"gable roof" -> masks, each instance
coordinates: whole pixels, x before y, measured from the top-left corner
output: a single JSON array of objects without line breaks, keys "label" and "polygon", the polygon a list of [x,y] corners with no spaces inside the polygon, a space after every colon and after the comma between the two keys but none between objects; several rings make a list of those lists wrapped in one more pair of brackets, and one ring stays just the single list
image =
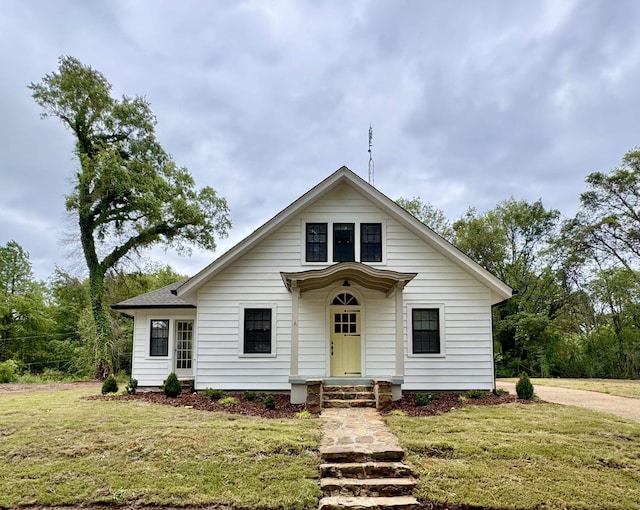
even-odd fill
[{"label": "gable roof", "polygon": [[189,280],[185,279],[161,288],[126,300],[111,306],[111,308],[116,310],[139,309],[166,308],[196,308],[194,305],[177,296],[175,292],[177,288]]},{"label": "gable roof", "polygon": [[496,277],[389,198],[346,167],[343,166],[299,198],[214,261],[176,289],[177,297],[185,296],[195,291],[206,282],[249,251],[281,226],[340,184],[346,183],[365,196],[373,203],[426,242],[444,256],[476,278],[491,290],[491,303],[496,304],[511,297],[513,289]]}]

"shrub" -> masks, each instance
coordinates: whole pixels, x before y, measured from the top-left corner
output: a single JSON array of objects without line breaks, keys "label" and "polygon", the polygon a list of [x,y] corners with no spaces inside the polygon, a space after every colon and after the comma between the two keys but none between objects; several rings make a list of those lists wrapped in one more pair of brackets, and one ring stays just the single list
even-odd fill
[{"label": "shrub", "polygon": [[309,419],[313,417],[313,416],[308,410],[304,410],[297,413],[296,414],[296,418],[301,419]]},{"label": "shrub", "polygon": [[103,383],[102,387],[101,392],[103,395],[109,393],[117,393],[119,388],[118,389],[118,384],[116,380],[113,376],[109,376]]},{"label": "shrub", "polygon": [[479,399],[486,398],[489,394],[489,392],[484,390],[472,389],[473,390],[468,390],[465,394],[466,397],[470,399]]},{"label": "shrub", "polygon": [[212,400],[218,401],[223,398],[227,396],[227,394],[224,390],[218,389],[206,388],[203,392],[204,395]]},{"label": "shrub", "polygon": [[163,391],[166,396],[171,398],[175,398],[181,393],[182,389],[179,381],[176,374],[173,372],[168,375],[166,380],[163,386]]},{"label": "shrub", "polygon": [[237,398],[229,396],[221,399],[219,401],[220,404],[226,407],[234,406],[235,405],[239,402]]},{"label": "shrub", "polygon": [[439,398],[436,394],[428,393],[417,393],[415,396],[415,406],[425,406],[429,404],[431,402],[438,399]]},{"label": "shrub", "polygon": [[135,395],[137,390],[138,382],[137,380],[132,378],[129,382],[126,387],[126,391],[128,395]]},{"label": "shrub", "polygon": [[247,401],[252,401],[250,402],[258,401],[258,402],[263,400],[262,396],[255,392],[249,391],[245,391],[243,395],[243,399]]},{"label": "shrub", "polygon": [[8,383],[16,381],[18,377],[17,373],[18,365],[16,361],[10,359],[4,362],[0,362],[0,383]]},{"label": "shrub", "polygon": [[505,396],[509,395],[509,391],[505,389],[501,388],[497,388],[494,392],[495,395],[500,396]]},{"label": "shrub", "polygon": [[392,410],[389,414],[391,416],[406,416],[406,413],[403,411],[399,409],[394,409],[396,410]]},{"label": "shrub", "polygon": [[264,400],[264,404],[265,408],[271,410],[275,410],[276,408],[276,403],[274,398],[272,395],[268,395]]},{"label": "shrub", "polygon": [[516,391],[518,398],[523,399],[532,399],[534,395],[534,389],[527,374],[523,372],[520,376],[516,384]]}]

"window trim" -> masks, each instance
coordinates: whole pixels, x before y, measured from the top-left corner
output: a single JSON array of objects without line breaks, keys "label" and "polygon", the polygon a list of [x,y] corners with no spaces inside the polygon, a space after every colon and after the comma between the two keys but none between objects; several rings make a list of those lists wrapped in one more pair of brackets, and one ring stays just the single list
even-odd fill
[{"label": "window trim", "polygon": [[[442,358],[446,357],[446,338],[445,315],[445,307],[444,303],[437,303],[421,302],[419,303],[411,303],[407,304],[406,322],[407,340],[407,352],[409,357],[434,358]],[[414,309],[421,309],[438,310],[439,334],[440,352],[436,353],[413,353],[414,346],[413,339],[413,319],[412,317]]]},{"label": "window trim", "polygon": [[[274,303],[241,303],[239,308],[238,329],[238,357],[243,358],[273,358],[277,357],[277,344],[276,340],[277,336],[276,332],[277,328],[277,305]],[[271,309],[271,353],[244,353],[244,346],[245,317],[245,309]]]},{"label": "window trim", "polygon": [[[148,345],[147,353],[149,358],[154,359],[170,359],[172,338],[171,329],[172,324],[170,318],[164,317],[160,318],[152,317],[148,317],[148,340],[147,347]],[[152,323],[157,321],[160,322],[167,322],[167,328],[166,347],[167,349],[166,354],[152,354],[152,347],[151,349],[153,326],[152,328]]]}]

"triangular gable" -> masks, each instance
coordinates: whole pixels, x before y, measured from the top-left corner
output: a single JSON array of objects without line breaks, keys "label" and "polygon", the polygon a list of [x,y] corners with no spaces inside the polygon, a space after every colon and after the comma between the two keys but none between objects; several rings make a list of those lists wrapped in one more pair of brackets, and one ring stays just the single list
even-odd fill
[{"label": "triangular gable", "polygon": [[340,184],[347,183],[367,198],[375,205],[426,242],[440,253],[480,281],[491,290],[491,300],[494,305],[511,297],[513,289],[489,272],[385,195],[358,176],[345,166],[343,166],[310,190],[194,276],[177,289],[177,296],[185,296],[194,292],[202,285],[236,260],[248,252],[281,226],[303,211],[314,202]]}]

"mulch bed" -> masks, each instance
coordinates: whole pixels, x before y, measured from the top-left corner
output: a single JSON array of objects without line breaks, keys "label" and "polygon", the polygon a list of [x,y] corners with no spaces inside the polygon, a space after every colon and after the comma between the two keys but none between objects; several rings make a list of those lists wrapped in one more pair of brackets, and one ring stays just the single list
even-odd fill
[{"label": "mulch bed", "polygon": [[[275,410],[266,409],[263,402],[245,400],[242,393],[229,394],[238,400],[238,404],[226,406],[202,394],[194,393],[183,393],[175,398],[170,398],[159,392],[139,392],[134,395],[102,395],[87,397],[92,400],[123,401],[139,401],[155,404],[170,405],[176,407],[183,407],[212,412],[223,412],[247,416],[254,416],[266,418],[293,418],[296,414],[305,409],[305,404],[291,404],[289,394],[273,394],[276,404]],[[484,398],[461,400],[459,393],[445,393],[439,394],[438,398],[425,406],[415,406],[415,394],[404,394],[401,400],[393,402],[391,406],[381,413],[388,414],[394,410],[400,410],[409,416],[430,416],[445,413],[454,409],[474,405],[499,405],[517,402],[530,404],[536,401],[520,400],[514,395],[499,396],[489,392]]]}]

